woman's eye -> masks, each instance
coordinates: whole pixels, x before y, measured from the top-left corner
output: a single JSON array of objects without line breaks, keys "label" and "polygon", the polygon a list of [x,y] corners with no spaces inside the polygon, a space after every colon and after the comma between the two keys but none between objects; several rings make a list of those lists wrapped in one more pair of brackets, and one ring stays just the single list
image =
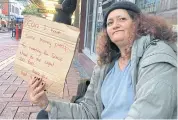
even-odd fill
[{"label": "woman's eye", "polygon": [[108,21],[107,26],[110,26],[112,23],[113,22],[109,22]]},{"label": "woman's eye", "polygon": [[126,20],[126,18],[120,18],[121,22],[122,21]]}]

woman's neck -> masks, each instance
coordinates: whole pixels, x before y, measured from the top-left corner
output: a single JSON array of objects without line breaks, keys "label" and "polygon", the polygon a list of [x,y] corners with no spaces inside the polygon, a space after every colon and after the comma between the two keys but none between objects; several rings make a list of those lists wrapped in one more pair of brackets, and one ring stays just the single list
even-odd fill
[{"label": "woman's neck", "polygon": [[130,59],[131,55],[131,47],[127,46],[125,47],[119,48],[120,50],[121,55],[120,58],[125,61],[125,60],[128,61]]},{"label": "woman's neck", "polygon": [[125,47],[127,48],[120,49],[122,48],[119,48],[121,53],[121,56],[119,58],[119,63],[118,64],[120,69],[123,70],[128,63],[129,59],[130,61],[131,55],[131,48]]}]

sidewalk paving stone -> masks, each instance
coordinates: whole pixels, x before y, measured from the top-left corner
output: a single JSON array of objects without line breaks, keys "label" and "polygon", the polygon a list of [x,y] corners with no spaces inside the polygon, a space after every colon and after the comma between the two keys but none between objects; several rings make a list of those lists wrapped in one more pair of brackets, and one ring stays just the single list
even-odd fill
[{"label": "sidewalk paving stone", "polygon": [[17,101],[19,102],[9,102],[7,105],[7,107],[25,107],[32,106],[32,103],[28,101],[19,101],[21,102]]},{"label": "sidewalk paving stone", "polygon": [[7,90],[8,89],[10,85],[1,85],[0,87],[0,91],[4,91],[3,92]]},{"label": "sidewalk paving stone", "polygon": [[1,114],[0,119],[13,119],[15,115],[18,108],[19,107],[5,107],[5,108]]},{"label": "sidewalk paving stone", "polygon": [[18,88],[17,86],[11,85],[10,86],[7,90],[5,90],[4,94],[14,94]]},{"label": "sidewalk paving stone", "polygon": [[0,114],[1,114],[8,103],[9,102],[0,102]]},{"label": "sidewalk paving stone", "polygon": [[9,98],[13,96],[13,94],[8,94],[0,93],[0,97],[5,98]]},{"label": "sidewalk paving stone", "polygon": [[[15,115],[14,119],[18,120],[19,119],[20,120],[25,119],[29,119],[30,115],[30,112],[17,112]],[[34,120],[36,118],[35,116]]]},{"label": "sidewalk paving stone", "polygon": [[28,112],[32,113],[39,112],[41,110],[40,107],[36,106],[25,107],[23,106],[24,107],[19,107],[18,111],[16,112]]}]

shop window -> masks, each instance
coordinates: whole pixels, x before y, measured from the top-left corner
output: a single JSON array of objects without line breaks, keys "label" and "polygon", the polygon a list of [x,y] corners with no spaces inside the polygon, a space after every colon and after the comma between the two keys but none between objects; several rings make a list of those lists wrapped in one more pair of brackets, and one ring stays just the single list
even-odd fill
[{"label": "shop window", "polygon": [[94,46],[95,42],[94,36],[95,34],[95,26],[94,26],[96,23],[96,14],[97,8],[96,4],[97,6],[97,1],[93,0],[88,0],[87,3],[87,10],[86,21],[85,32],[86,30],[85,35],[85,39],[84,48],[83,52],[91,59],[94,61],[95,61],[95,54],[93,48],[95,45]]},{"label": "shop window", "polygon": [[97,6],[98,10],[97,8],[97,16],[96,14],[97,17],[95,27],[95,38],[94,36],[95,40],[94,38],[94,43],[93,50],[95,54],[96,52],[96,41],[99,33],[101,32],[103,24],[103,13],[102,2],[104,1],[100,0],[99,0]]},{"label": "shop window", "polygon": [[92,60],[96,63],[96,42],[98,34],[102,30],[103,22],[103,18],[105,10],[112,4],[116,1],[114,0],[88,0],[87,3],[87,22],[86,26],[85,41],[84,48],[83,52]]},{"label": "shop window", "polygon": [[88,11],[87,15],[88,13],[87,18],[87,28],[86,26],[87,30],[86,35],[85,47],[90,50],[91,48],[92,35],[92,31],[93,17],[93,8],[94,0],[89,0],[88,3]]}]

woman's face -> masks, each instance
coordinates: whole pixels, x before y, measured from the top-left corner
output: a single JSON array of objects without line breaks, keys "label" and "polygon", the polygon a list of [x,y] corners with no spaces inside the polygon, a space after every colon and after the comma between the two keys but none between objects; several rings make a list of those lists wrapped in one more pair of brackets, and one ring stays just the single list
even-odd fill
[{"label": "woman's face", "polygon": [[127,11],[123,9],[117,9],[110,12],[109,16],[108,14],[107,23],[107,33],[113,43],[114,43],[119,47],[125,46],[129,44],[129,41],[133,39],[132,34],[133,36],[134,30],[134,23],[132,19],[129,15]]}]

